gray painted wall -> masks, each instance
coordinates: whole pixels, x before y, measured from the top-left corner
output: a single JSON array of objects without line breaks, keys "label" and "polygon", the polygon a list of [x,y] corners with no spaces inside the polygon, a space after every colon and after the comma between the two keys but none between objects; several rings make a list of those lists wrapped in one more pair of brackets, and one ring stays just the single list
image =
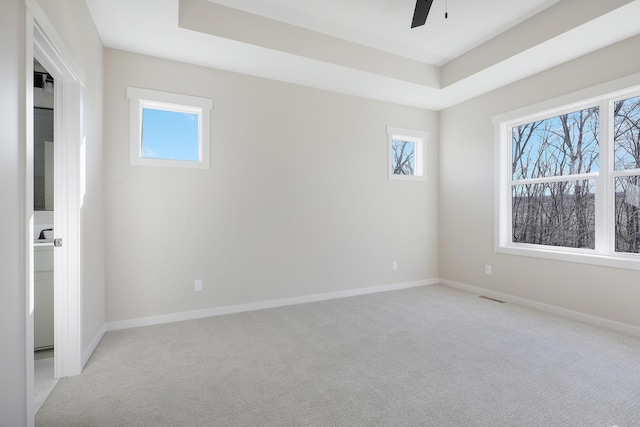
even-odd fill
[{"label": "gray painted wall", "polygon": [[19,0],[4,1],[0,18],[0,55],[3,65],[0,69],[0,115],[3,119],[0,128],[0,199],[2,203],[0,214],[0,301],[0,366],[0,417],[6,425],[17,426],[26,425],[26,306],[24,285],[26,268],[24,255],[25,245],[23,234],[24,222],[25,186],[23,177],[25,125],[25,109],[24,12],[23,2]]},{"label": "gray painted wall", "polygon": [[[640,271],[622,269],[494,253],[494,170],[497,166],[494,162],[494,129],[492,123],[493,116],[541,102],[640,72],[640,65],[636,53],[640,47],[640,37],[635,37],[451,108],[441,111],[440,186],[440,246],[440,277],[446,279],[552,305],[582,313],[640,327],[640,313],[637,303],[640,298]],[[493,273],[490,277],[484,274],[484,264],[493,265]]]},{"label": "gray painted wall", "polygon": [[[434,278],[438,277],[437,244],[437,113],[405,107],[114,50],[107,49],[105,79],[105,143],[107,243],[107,321],[119,321],[149,316]],[[129,165],[129,106],[125,87],[129,86],[213,98],[211,171]],[[429,131],[427,182],[398,182],[387,180],[387,125]],[[193,291],[193,280],[202,278],[204,290],[199,294]],[[393,260],[398,261],[398,271],[391,270]]]}]

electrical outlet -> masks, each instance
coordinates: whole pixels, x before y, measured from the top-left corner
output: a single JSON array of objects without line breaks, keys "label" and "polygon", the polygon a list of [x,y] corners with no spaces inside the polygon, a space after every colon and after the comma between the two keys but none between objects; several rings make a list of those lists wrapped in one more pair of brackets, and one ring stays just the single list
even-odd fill
[{"label": "electrical outlet", "polygon": [[397,261],[393,261],[392,264],[392,270],[396,270],[398,269],[398,265]]},{"label": "electrical outlet", "polygon": [[194,281],[194,291],[197,292],[202,291],[202,280],[199,279]]},{"label": "electrical outlet", "polygon": [[492,273],[492,269],[491,265],[485,265],[485,274],[487,275],[491,275]]}]

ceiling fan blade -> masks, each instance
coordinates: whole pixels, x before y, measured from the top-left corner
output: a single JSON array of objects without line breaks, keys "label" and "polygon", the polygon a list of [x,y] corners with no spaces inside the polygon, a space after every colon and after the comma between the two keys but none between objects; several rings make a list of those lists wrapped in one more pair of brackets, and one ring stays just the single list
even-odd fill
[{"label": "ceiling fan blade", "polygon": [[413,28],[424,25],[430,10],[433,0],[417,0],[413,17],[411,28]]}]

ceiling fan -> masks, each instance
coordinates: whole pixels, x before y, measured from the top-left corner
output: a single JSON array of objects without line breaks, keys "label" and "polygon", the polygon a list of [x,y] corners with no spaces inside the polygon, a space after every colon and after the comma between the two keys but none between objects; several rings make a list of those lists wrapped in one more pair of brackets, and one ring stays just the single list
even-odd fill
[{"label": "ceiling fan", "polygon": [[[413,28],[424,25],[426,21],[428,15],[433,2],[433,0],[417,0],[413,17],[411,28]],[[445,18],[448,18],[448,13],[445,13]]]}]

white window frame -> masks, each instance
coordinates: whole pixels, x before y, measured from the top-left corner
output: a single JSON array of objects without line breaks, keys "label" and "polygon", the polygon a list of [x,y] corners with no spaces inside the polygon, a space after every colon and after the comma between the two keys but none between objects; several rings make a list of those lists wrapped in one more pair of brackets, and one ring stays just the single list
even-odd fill
[{"label": "white window frame", "polygon": [[[614,182],[616,177],[640,175],[640,169],[619,171],[614,171],[612,160],[614,147],[613,136],[613,106],[616,101],[640,96],[640,74],[630,77],[636,86],[611,91],[611,85],[606,84],[533,106],[494,117],[496,171],[495,176],[495,223],[494,247],[496,252],[517,255],[630,269],[640,270],[640,254],[615,252],[615,195]],[[516,126],[587,108],[593,106],[599,106],[600,133],[599,137],[600,153],[599,171],[595,173],[539,179],[542,181],[550,181],[584,179],[594,180],[596,191],[595,249],[571,248],[512,242],[512,184],[517,181],[512,181],[512,140],[511,129]],[[619,86],[624,80],[614,83]]]},{"label": "white window frame", "polygon": [[[207,98],[164,92],[154,90],[128,87],[127,96],[130,101],[130,165],[143,166],[170,167],[204,169],[210,169],[210,117],[213,106],[213,101]],[[142,124],[144,108],[194,114],[198,115],[198,161],[147,158],[142,156]]]},{"label": "white window frame", "polygon": [[[388,180],[415,181],[426,181],[426,160],[425,156],[426,150],[426,144],[428,137],[428,132],[388,126],[387,128],[388,142]],[[415,166],[414,175],[405,175],[393,174],[393,140],[399,140],[411,142],[415,143],[415,149],[414,153],[415,161]]]}]

